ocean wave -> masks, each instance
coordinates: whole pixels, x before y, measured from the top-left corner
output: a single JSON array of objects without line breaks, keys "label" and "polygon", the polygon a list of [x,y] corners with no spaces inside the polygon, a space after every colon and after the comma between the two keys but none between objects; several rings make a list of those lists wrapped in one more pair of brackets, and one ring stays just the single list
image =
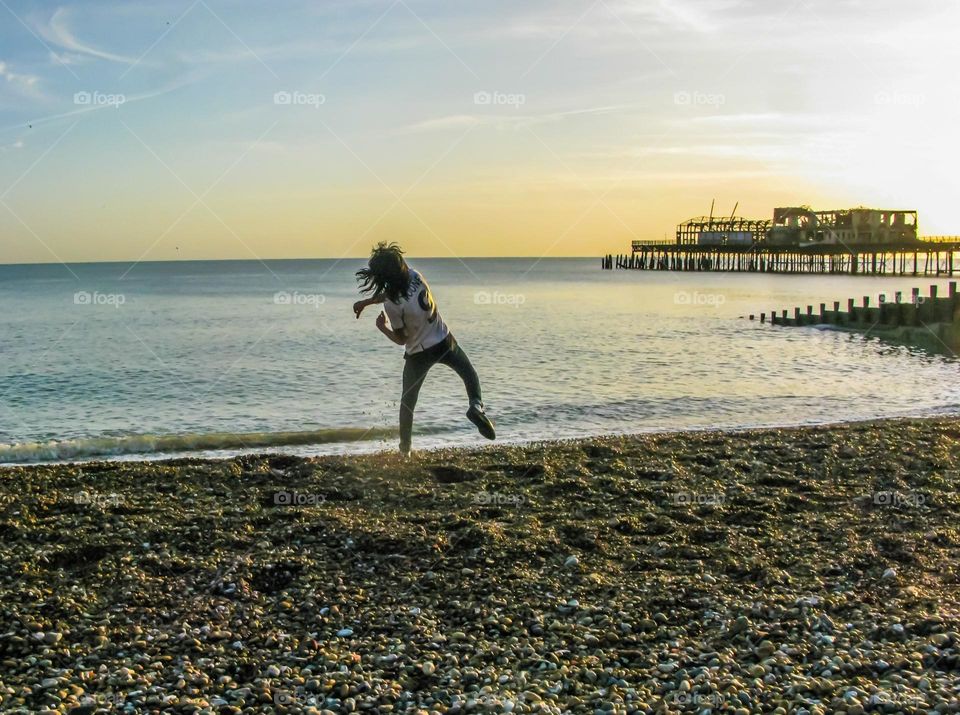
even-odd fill
[{"label": "ocean wave", "polygon": [[86,460],[127,455],[150,455],[217,450],[264,448],[377,440],[397,435],[397,429],[382,427],[371,428],[345,427],[304,431],[237,433],[193,433],[189,434],[104,436],[57,441],[11,444],[0,444],[0,464],[32,463],[58,461]]}]

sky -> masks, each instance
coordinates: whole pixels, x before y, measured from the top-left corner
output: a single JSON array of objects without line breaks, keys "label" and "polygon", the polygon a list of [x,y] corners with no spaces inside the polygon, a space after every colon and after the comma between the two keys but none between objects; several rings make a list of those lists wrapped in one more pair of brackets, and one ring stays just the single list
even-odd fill
[{"label": "sky", "polygon": [[884,0],[492,0],[480,3],[445,0],[280,0],[270,3],[233,0],[34,2],[0,0],[0,263],[330,257],[363,256],[377,240],[398,240],[413,256],[592,256],[627,251],[631,240],[672,237],[678,221],[715,211],[768,219],[774,206],[807,204],[819,209],[871,206],[919,210],[921,235],[958,234],[960,70],[960,2]]}]

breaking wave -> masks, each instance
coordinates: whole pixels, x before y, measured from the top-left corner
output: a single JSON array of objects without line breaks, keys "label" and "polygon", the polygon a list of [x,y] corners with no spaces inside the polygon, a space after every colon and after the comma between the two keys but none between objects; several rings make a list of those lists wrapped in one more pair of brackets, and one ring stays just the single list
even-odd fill
[{"label": "breaking wave", "polygon": [[151,455],[220,450],[234,450],[377,440],[395,436],[397,429],[380,427],[367,429],[349,427],[287,432],[225,433],[194,433],[190,434],[105,436],[58,441],[12,444],[0,444],[0,463],[30,463],[59,461],[86,460],[127,455]]}]

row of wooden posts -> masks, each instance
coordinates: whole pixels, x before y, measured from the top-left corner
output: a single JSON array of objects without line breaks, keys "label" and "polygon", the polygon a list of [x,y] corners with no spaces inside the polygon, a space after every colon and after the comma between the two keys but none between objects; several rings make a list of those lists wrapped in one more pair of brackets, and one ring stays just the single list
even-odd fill
[{"label": "row of wooden posts", "polygon": [[706,247],[670,244],[657,246],[643,246],[632,254],[607,255],[601,258],[601,268],[606,269],[689,271],[719,271],[779,273],[874,275],[952,275],[960,270],[960,261],[955,266],[954,255],[960,247],[954,244],[946,244],[900,249],[877,249],[854,252],[818,250],[807,250]]},{"label": "row of wooden posts", "polygon": [[[918,326],[957,321],[960,317],[960,299],[957,294],[957,282],[953,281],[949,283],[947,296],[938,296],[938,285],[930,285],[928,296],[920,296],[920,288],[913,288],[909,302],[904,302],[902,293],[897,291],[892,302],[887,300],[886,294],[881,294],[877,306],[871,306],[870,296],[863,296],[862,304],[858,306],[853,298],[848,299],[845,311],[840,311],[840,301],[834,301],[832,310],[827,310],[826,303],[819,303],[819,311],[814,311],[814,306],[807,304],[805,312],[799,307],[794,308],[791,315],[788,309],[770,311],[769,322],[773,325],[787,325],[794,326],[827,324],[857,328]],[[767,323],[768,313],[759,313],[760,323]],[[755,320],[757,315],[751,314],[748,319]]]}]

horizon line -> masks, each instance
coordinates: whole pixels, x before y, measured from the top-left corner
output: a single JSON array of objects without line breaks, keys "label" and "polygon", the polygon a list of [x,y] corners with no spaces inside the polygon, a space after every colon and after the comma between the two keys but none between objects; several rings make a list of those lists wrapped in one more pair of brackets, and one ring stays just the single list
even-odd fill
[{"label": "horizon line", "polygon": [[[343,256],[341,257],[309,257],[287,258],[199,258],[193,259],[179,258],[175,259],[127,260],[116,259],[108,260],[60,261],[6,262],[0,262],[0,267],[15,266],[65,266],[107,264],[129,264],[133,265],[167,263],[228,262],[264,262],[326,260],[342,261],[353,260],[366,260],[369,256]],[[602,258],[605,254],[596,256],[592,254],[561,256],[513,255],[491,256],[412,256],[404,254],[414,260],[488,260],[511,259],[533,259],[537,260]]]}]

